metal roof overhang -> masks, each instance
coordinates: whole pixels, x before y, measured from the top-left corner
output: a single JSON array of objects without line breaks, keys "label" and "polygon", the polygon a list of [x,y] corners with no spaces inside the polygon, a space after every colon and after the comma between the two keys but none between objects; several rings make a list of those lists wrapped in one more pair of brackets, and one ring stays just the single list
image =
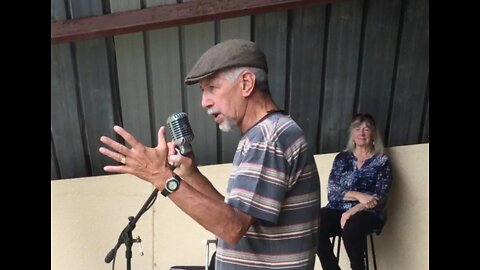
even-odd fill
[{"label": "metal roof overhang", "polygon": [[184,3],[164,5],[134,10],[125,11],[102,15],[69,20],[56,21],[52,21],[51,26],[51,45],[56,44],[130,33],[176,26],[230,18],[251,15],[268,12],[299,8],[315,5],[335,2],[339,0],[223,0],[196,0]]}]

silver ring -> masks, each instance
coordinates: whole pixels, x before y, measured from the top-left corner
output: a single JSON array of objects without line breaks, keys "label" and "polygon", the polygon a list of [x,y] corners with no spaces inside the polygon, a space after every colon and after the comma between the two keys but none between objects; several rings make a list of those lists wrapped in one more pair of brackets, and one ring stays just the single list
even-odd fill
[{"label": "silver ring", "polygon": [[123,164],[126,164],[126,157],[124,156],[122,157],[120,162]]}]

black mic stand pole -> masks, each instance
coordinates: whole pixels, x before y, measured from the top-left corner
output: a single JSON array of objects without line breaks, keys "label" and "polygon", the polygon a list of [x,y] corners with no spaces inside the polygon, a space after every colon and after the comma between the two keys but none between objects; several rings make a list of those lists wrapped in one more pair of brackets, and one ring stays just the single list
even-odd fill
[{"label": "black mic stand pole", "polygon": [[143,214],[145,212],[149,209],[154,202],[157,196],[159,190],[155,188],[150,196],[135,217],[129,216],[128,218],[129,222],[125,228],[121,232],[117,243],[113,249],[109,252],[105,258],[105,263],[110,263],[116,255],[117,250],[120,246],[120,245],[124,243],[126,248],[126,260],[127,270],[131,270],[131,264],[132,252],[131,248],[134,242],[141,241],[139,240],[134,240],[132,236],[132,230],[136,228],[136,223]]}]

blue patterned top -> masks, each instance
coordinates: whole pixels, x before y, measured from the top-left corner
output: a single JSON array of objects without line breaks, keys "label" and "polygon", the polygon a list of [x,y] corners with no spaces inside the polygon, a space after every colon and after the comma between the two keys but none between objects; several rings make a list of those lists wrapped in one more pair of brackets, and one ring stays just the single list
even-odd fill
[{"label": "blue patterned top", "polygon": [[385,155],[375,155],[365,161],[361,168],[357,168],[356,163],[357,159],[351,151],[342,151],[335,157],[328,182],[328,203],[326,207],[346,211],[359,203],[357,200],[342,200],[348,191],[356,191],[372,195],[378,198],[379,202],[375,208],[365,210],[373,213],[385,222],[386,220],[386,200],[391,186],[392,178],[392,167],[390,159]]}]

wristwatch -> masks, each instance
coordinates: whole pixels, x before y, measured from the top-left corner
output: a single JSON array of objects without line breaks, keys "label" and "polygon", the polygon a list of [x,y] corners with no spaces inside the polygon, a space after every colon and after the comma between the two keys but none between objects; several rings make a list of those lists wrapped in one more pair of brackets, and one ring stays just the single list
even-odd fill
[{"label": "wristwatch", "polygon": [[178,189],[181,181],[181,179],[179,176],[175,175],[174,176],[166,180],[165,184],[165,188],[161,191],[161,194],[166,197]]}]

